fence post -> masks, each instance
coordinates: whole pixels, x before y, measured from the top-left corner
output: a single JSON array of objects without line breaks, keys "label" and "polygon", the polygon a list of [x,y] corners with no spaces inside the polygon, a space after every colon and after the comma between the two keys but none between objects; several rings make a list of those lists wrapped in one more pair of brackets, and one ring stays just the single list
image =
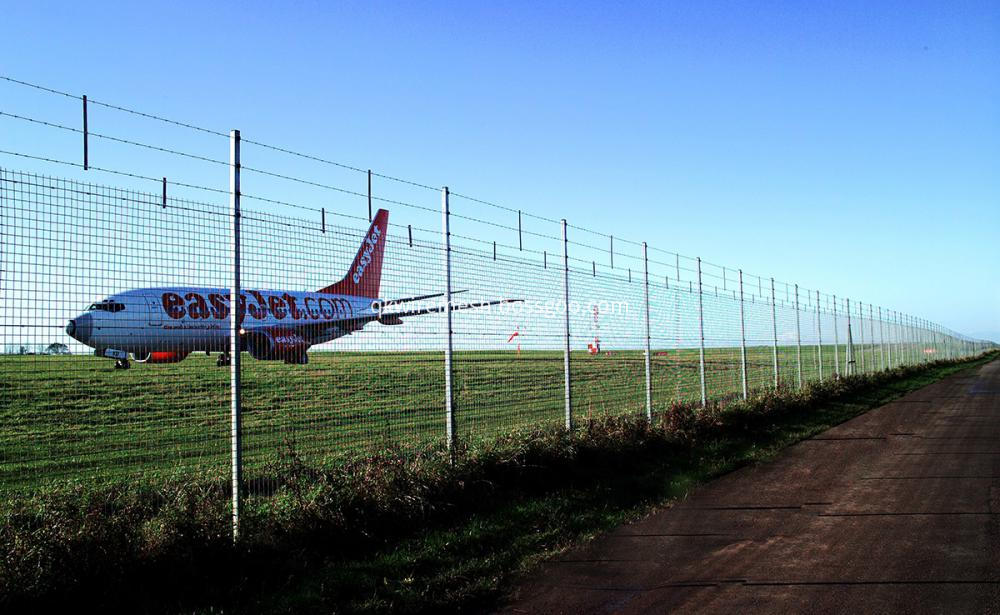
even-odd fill
[{"label": "fence post", "polygon": [[913,320],[914,349],[916,360],[921,363],[924,363],[926,358],[923,352],[923,320],[919,317],[914,317]]},{"label": "fence post", "polygon": [[567,222],[564,218],[562,224],[564,267],[564,298],[565,304],[564,335],[565,339],[564,350],[564,385],[565,407],[565,426],[568,432],[572,430],[571,380],[570,363],[570,317],[569,304],[570,298],[569,285]]},{"label": "fence post", "polygon": [[82,95],[83,127],[83,168],[85,171],[89,169],[89,146],[88,139],[89,135],[88,122],[88,100],[86,95]]},{"label": "fence post", "polygon": [[819,381],[822,382],[823,378],[822,349],[821,317],[820,304],[820,293],[817,289],[816,293],[817,303],[816,307],[817,325],[817,330],[818,338],[817,343],[818,373]]},{"label": "fence post", "polygon": [[648,422],[652,422],[652,400],[651,345],[650,310],[649,290],[648,267],[647,246],[646,242],[642,242],[642,248],[644,267],[644,289],[645,311],[645,365],[646,387],[646,410]]},{"label": "fence post", "polygon": [[871,371],[876,373],[876,358],[875,335],[875,325],[873,307],[871,303],[869,304],[870,339],[871,347]]},{"label": "fence post", "polygon": [[747,358],[745,324],[744,303],[744,297],[743,276],[742,269],[739,269],[739,297],[740,313],[741,335],[741,374],[743,399],[748,400]]},{"label": "fence post", "polygon": [[853,355],[853,344],[851,323],[850,301],[848,297],[845,301],[845,312],[847,316],[847,328],[846,353],[846,360],[847,366],[846,371],[848,375],[852,375],[856,373],[855,367],[855,363]]},{"label": "fence post", "polygon": [[453,404],[452,360],[453,344],[452,311],[451,280],[449,191],[448,187],[442,187],[442,237],[444,250],[443,261],[443,266],[445,278],[445,306],[446,322],[445,373],[445,396],[446,430],[447,446],[449,450],[453,452],[456,438],[455,420]]},{"label": "fence post", "polygon": [[909,345],[909,335],[906,315],[901,312],[898,316],[900,327],[900,332],[901,356],[904,364],[906,365],[910,364],[911,360]]},{"label": "fence post", "polygon": [[908,351],[907,330],[905,316],[903,313],[897,313],[897,320],[899,324],[899,332],[900,354],[903,365],[908,365],[910,360]]},{"label": "fence post", "polygon": [[879,333],[879,341],[880,367],[882,371],[886,371],[886,360],[885,347],[884,330],[881,306],[878,309]]},{"label": "fence post", "polygon": [[902,367],[904,364],[904,360],[902,354],[902,350],[900,341],[901,337],[901,333],[899,323],[899,313],[893,309],[892,313],[894,334],[893,336],[895,349],[896,365]]},{"label": "fence post", "polygon": [[522,224],[522,213],[519,209],[517,213],[518,225],[518,250],[523,252]]},{"label": "fence post", "polygon": [[861,373],[866,373],[866,370],[864,335],[863,310],[862,303],[858,302],[859,315],[858,328],[860,348],[860,355]]},{"label": "fence post", "polygon": [[892,312],[892,310],[885,310],[885,316],[886,320],[885,327],[889,332],[889,369],[892,369],[892,341],[893,337],[892,332],[892,318],[890,315]]},{"label": "fence post", "polygon": [[698,297],[699,341],[700,339],[699,352],[699,364],[700,380],[701,402],[703,407],[707,406],[707,397],[705,367],[705,347],[703,309],[703,296],[701,266],[701,258],[697,257]]},{"label": "fence post", "polygon": [[926,352],[930,344],[930,331],[929,329],[930,325],[929,321],[923,319],[921,320],[922,328],[922,340],[921,344],[922,348],[922,352],[925,362],[929,362],[933,359],[930,354]]},{"label": "fence post", "polygon": [[910,340],[910,334],[909,317],[905,314],[900,314],[900,318],[902,331],[902,339],[904,351],[904,356],[908,365],[912,365],[913,362],[912,347]]},{"label": "fence post", "polygon": [[927,361],[927,356],[924,351],[926,344],[926,321],[921,318],[917,318],[917,339],[918,347],[917,349],[921,362],[926,363]]},{"label": "fence post", "polygon": [[900,313],[901,333],[901,340],[902,344],[904,361],[908,364],[912,364],[912,356],[910,350],[908,315]]},{"label": "fence post", "polygon": [[242,472],[241,453],[241,345],[240,334],[242,313],[239,308],[241,295],[241,256],[240,162],[240,131],[232,130],[230,134],[230,181],[231,255],[233,259],[232,274],[230,282],[230,311],[229,334],[231,413],[231,486],[232,512],[232,535],[234,541],[239,540]]},{"label": "fence post", "polygon": [[367,196],[368,212],[369,224],[372,220],[372,171],[368,168],[367,175]]},{"label": "fence post", "polygon": [[901,367],[906,365],[906,357],[903,353],[905,352],[905,346],[903,343],[903,315],[898,312],[894,311],[892,312],[896,319],[896,356]]},{"label": "fence post", "polygon": [[802,387],[802,374],[801,351],[800,317],[798,286],[796,283],[793,289],[795,289],[794,294],[796,317],[796,322],[797,362],[797,385],[800,390]]},{"label": "fence post", "polygon": [[836,377],[840,378],[839,349],[839,337],[836,306],[836,296],[833,295],[832,307],[833,309],[834,345],[835,373]]},{"label": "fence post", "polygon": [[907,320],[908,343],[910,350],[910,360],[912,364],[916,364],[918,358],[916,353],[915,334],[913,317],[908,315]]},{"label": "fence post", "polygon": [[772,324],[773,358],[773,364],[774,386],[776,391],[779,387],[779,372],[778,349],[778,342],[776,320],[776,303],[774,279],[772,276],[771,281]]}]

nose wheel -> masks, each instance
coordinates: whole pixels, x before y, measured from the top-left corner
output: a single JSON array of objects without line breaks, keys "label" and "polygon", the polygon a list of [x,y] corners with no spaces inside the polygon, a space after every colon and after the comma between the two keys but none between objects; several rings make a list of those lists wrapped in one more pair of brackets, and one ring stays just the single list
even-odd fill
[{"label": "nose wheel", "polygon": [[229,353],[223,353],[218,356],[217,361],[217,367],[223,367],[230,366],[231,362],[231,358]]},{"label": "nose wheel", "polygon": [[117,359],[113,368],[118,369],[130,369],[130,363],[128,359]]}]

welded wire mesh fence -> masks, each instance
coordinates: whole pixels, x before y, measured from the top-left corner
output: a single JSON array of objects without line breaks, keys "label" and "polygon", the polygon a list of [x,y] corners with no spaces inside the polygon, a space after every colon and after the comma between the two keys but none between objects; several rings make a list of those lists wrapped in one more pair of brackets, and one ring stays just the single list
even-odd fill
[{"label": "welded wire mesh fence", "polygon": [[[3,144],[3,153],[34,165],[59,165],[68,173],[113,173],[128,189],[0,167],[0,491],[26,491],[67,479],[94,482],[229,474],[234,459],[232,326],[235,319],[242,359],[238,372],[239,456],[244,490],[265,494],[277,485],[282,464],[293,459],[314,467],[332,467],[346,459],[384,449],[423,450],[544,427],[564,428],[604,414],[636,414],[658,421],[673,404],[735,400],[774,388],[795,389],[824,379],[976,354],[993,347],[916,318],[858,301],[722,266],[429,186],[250,141],[256,159],[194,155],[117,138],[111,144],[214,169],[183,183],[153,173],[96,166],[105,150],[89,150],[84,164],[24,150],[27,144]],[[6,112],[4,118],[80,138],[82,131]],[[218,154],[232,136],[153,117],[176,128],[199,130]],[[300,179],[299,163],[323,168],[323,181]],[[269,160],[269,155],[297,158],[293,167]],[[240,284],[240,301],[231,301],[234,276]],[[243,173],[239,191],[226,180]]]},{"label": "welded wire mesh fence", "polygon": [[[444,250],[440,232],[386,225],[378,299],[433,297],[381,309],[382,319],[368,317],[373,297],[351,304],[349,293],[301,295],[330,285],[347,270],[367,236],[364,228],[245,208],[240,219],[244,349],[251,357],[242,368],[243,458],[246,477],[266,481],[274,463],[287,453],[318,466],[384,447],[425,448],[446,443],[444,348],[449,338],[441,298],[446,289],[444,262],[451,265],[453,410],[457,439],[489,438],[527,428],[565,424],[564,343],[569,316],[571,410],[576,423],[598,414],[663,412],[673,403],[735,399],[774,387],[796,388],[818,380],[979,352],[987,346],[898,314],[775,281],[757,277],[679,256],[672,265],[618,252],[614,269],[559,254],[559,237],[553,233],[554,252],[534,253],[451,237],[451,251]],[[109,479],[225,469],[230,460],[230,376],[227,361],[232,218],[224,204],[190,201],[142,192],[0,169],[3,280],[0,313],[4,423],[0,483],[6,490],[58,479]],[[269,349],[286,338],[301,339],[302,353]],[[646,401],[647,278],[651,407]],[[461,309],[494,300],[516,301]],[[390,318],[414,309],[430,312]]]}]

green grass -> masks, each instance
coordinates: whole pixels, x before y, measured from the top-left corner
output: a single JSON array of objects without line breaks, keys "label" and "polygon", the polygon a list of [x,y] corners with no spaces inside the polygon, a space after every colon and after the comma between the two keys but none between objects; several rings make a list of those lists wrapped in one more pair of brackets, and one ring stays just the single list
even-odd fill
[{"label": "green grass", "polygon": [[[222,470],[229,465],[229,370],[215,367],[214,358],[195,354],[179,364],[135,365],[129,371],[112,370],[109,360],[94,357],[2,356],[0,364],[0,490],[25,490],[68,479],[92,481],[179,476]],[[445,434],[443,353],[339,353],[312,353],[309,365],[295,366],[244,359],[244,459],[248,478],[262,478],[282,451],[292,450],[313,467],[330,467],[353,455],[393,446],[418,450],[442,444]],[[531,351],[523,352],[456,352],[454,363],[455,403],[458,437],[464,440],[490,439],[524,427],[555,426],[563,424],[563,360],[561,352]],[[573,409],[577,422],[591,416],[645,412],[644,359],[639,351],[621,351],[596,357],[574,351],[571,361]],[[664,409],[674,402],[700,400],[697,349],[654,351],[652,361],[654,409]],[[711,348],[706,351],[706,384],[711,399],[731,399],[741,392],[739,349]],[[748,348],[748,379],[752,390],[763,390],[773,385],[772,349],[760,346]],[[796,347],[780,347],[779,358],[782,386],[796,386]],[[816,346],[802,346],[803,381],[816,381],[819,375]],[[823,346],[823,372],[828,377],[833,371],[834,347]]]},{"label": "green grass", "polygon": [[998,353],[963,364],[939,364],[809,386],[801,392],[764,393],[748,402],[708,406],[676,404],[658,414],[652,425],[639,413],[583,419],[571,435],[561,428],[532,427],[500,438],[462,444],[451,457],[439,448],[423,453],[389,449],[325,469],[310,467],[292,454],[280,459],[280,480],[271,495],[247,498],[241,541],[231,542],[225,471],[194,479],[116,482],[107,486],[83,481],[5,500],[0,511],[0,610],[53,609],[82,604],[108,612],[468,612],[492,608],[519,575],[529,573],[541,559],[686,493],[694,485],[745,464],[766,459],[785,446],[956,371],[997,358]]}]

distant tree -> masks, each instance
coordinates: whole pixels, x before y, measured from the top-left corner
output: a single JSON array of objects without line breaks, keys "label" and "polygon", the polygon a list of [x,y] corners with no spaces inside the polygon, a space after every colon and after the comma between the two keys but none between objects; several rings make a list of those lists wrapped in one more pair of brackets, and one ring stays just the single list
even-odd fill
[{"label": "distant tree", "polygon": [[62,343],[52,343],[46,347],[44,353],[52,355],[64,355],[69,354],[69,349],[67,345]]},{"label": "distant tree", "polygon": [[22,355],[24,355],[28,353],[28,351],[27,347],[23,346],[20,346],[18,355],[19,354]]}]

